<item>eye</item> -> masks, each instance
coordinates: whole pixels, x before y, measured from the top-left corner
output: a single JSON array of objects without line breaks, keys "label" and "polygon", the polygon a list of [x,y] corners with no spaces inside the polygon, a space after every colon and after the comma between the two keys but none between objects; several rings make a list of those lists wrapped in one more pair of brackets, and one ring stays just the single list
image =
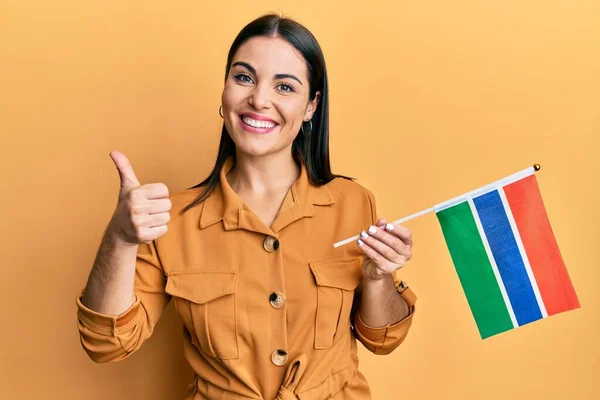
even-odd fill
[{"label": "eye", "polygon": [[283,91],[284,92],[294,92],[294,88],[290,85],[288,84],[282,83],[277,86],[279,90]]},{"label": "eye", "polygon": [[253,79],[248,75],[244,73],[241,73],[234,76],[234,77],[236,81],[244,83],[253,83]]}]

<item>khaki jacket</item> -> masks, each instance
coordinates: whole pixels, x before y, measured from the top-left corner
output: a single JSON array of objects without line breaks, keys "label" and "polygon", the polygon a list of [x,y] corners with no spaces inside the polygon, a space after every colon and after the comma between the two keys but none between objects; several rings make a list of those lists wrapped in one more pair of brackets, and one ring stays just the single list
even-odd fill
[{"label": "khaki jacket", "polygon": [[354,243],[333,249],[334,242],[356,235],[377,220],[373,194],[354,181],[338,178],[320,187],[310,185],[304,165],[298,179],[289,190],[271,227],[267,226],[241,199],[228,184],[226,175],[234,163],[231,157],[220,173],[220,182],[213,193],[202,203],[180,216],[179,211],[199,194],[201,187],[172,195],[171,219],[168,233],[148,245],[140,245],[137,257],[135,288],[136,300],[129,310],[118,316],[105,315],[86,308],[81,302],[81,293],[76,299],[79,330],[82,346],[95,362],[119,361],[132,355],[149,337],[169,301],[173,300],[184,325],[184,353],[195,373],[187,399],[247,399],[316,400],[333,398],[338,400],[371,399],[366,379],[358,370],[356,338],[370,351],[377,354],[387,354],[401,344],[409,329],[414,311],[405,319],[391,326],[376,328],[366,326],[358,316],[359,287],[364,256]]}]

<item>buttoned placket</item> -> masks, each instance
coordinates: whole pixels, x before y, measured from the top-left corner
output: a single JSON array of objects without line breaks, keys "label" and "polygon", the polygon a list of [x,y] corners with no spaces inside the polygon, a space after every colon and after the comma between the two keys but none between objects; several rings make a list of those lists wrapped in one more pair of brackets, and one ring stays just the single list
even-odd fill
[{"label": "buttoned placket", "polygon": [[[262,295],[269,311],[270,341],[270,353],[265,355],[276,369],[285,366],[288,360],[286,292],[284,278],[284,256],[286,244],[280,239],[282,230],[301,219],[314,216],[313,204],[327,205],[335,204],[326,188],[312,188],[308,182],[305,168],[302,169],[301,176],[291,187],[284,199],[279,211],[270,227],[266,225],[262,219],[248,207],[227,182],[226,176],[230,169],[232,161],[231,157],[225,164],[220,174],[220,181],[213,194],[206,199],[200,219],[200,228],[204,228],[221,220],[226,231],[242,229],[261,236],[261,251],[265,252],[268,271],[268,289]],[[310,189],[315,189],[320,196],[313,198],[308,194]]]}]

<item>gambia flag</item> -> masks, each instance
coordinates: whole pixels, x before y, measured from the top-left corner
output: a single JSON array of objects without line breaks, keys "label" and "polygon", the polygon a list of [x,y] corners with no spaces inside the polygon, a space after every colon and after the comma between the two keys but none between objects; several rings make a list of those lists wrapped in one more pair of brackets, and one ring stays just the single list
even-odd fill
[{"label": "gambia flag", "polygon": [[535,169],[532,167],[484,187],[435,206],[435,211],[460,281],[480,333],[483,339],[554,314],[578,308],[579,302],[571,282],[549,222],[534,173]]}]

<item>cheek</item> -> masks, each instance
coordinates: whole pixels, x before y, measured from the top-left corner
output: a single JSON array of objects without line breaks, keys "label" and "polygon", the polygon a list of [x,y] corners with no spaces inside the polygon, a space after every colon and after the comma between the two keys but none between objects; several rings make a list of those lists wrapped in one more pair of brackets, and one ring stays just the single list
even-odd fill
[{"label": "cheek", "polygon": [[230,110],[234,108],[243,98],[243,93],[235,86],[228,83],[224,87],[222,95],[222,104],[226,109]]},{"label": "cheek", "polygon": [[235,131],[234,126],[235,122],[231,118],[231,111],[235,110],[237,102],[239,101],[236,95],[236,91],[226,85],[222,93],[221,100],[221,104],[223,107],[223,113],[224,115],[223,120],[226,130],[231,134]]},{"label": "cheek", "polygon": [[291,101],[281,105],[279,109],[287,125],[289,125],[290,129],[299,130],[305,114],[306,108],[304,102],[300,101]]}]

